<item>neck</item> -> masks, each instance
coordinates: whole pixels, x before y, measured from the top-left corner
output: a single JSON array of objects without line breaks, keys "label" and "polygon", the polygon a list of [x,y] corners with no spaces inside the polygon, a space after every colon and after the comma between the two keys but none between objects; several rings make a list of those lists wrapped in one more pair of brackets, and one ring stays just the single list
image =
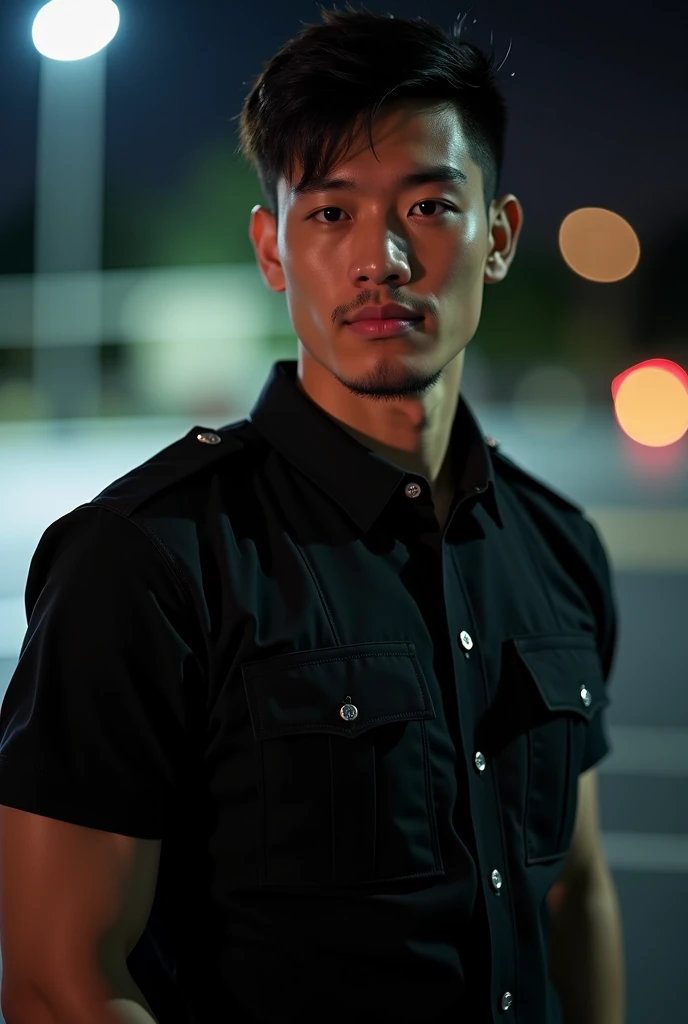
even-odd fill
[{"label": "neck", "polygon": [[309,397],[357,441],[407,471],[425,477],[435,491],[449,491],[453,486],[449,445],[452,427],[458,403],[465,349],[446,366],[442,376],[433,388],[420,398],[404,398],[394,401],[382,401],[352,394],[328,371],[312,359],[300,348],[297,383]]}]

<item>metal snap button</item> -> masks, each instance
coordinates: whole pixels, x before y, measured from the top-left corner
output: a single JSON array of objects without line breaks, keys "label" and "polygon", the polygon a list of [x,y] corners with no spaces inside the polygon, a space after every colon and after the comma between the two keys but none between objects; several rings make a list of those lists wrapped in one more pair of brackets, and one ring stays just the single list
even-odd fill
[{"label": "metal snap button", "polygon": [[592,700],[592,696],[585,686],[582,686],[580,693],[581,699],[583,703],[586,707],[590,706]]},{"label": "metal snap button", "polygon": [[473,646],[473,642],[471,636],[465,631],[460,632],[460,639],[463,646],[466,650],[470,650]]},{"label": "metal snap button", "polygon": [[200,442],[213,445],[216,444],[221,443],[221,437],[217,433],[211,432],[202,432],[197,435],[197,440]]},{"label": "metal snap button", "polygon": [[358,710],[352,703],[344,703],[340,709],[340,716],[346,721],[354,721],[358,716]]},{"label": "metal snap button", "polygon": [[415,498],[419,496],[421,492],[421,488],[420,485],[414,482],[410,482],[412,483],[407,484],[405,490],[405,495],[410,498]]},{"label": "metal snap button", "polygon": [[513,997],[511,993],[507,991],[503,993],[500,1004],[501,1006],[501,1010],[505,1012],[510,1008],[513,1002]]},{"label": "metal snap button", "polygon": [[495,869],[492,871],[490,879],[492,887],[495,892],[499,892],[502,887],[502,877],[499,871]]},{"label": "metal snap button", "polygon": [[479,750],[474,757],[474,763],[478,771],[478,772],[482,773],[485,769],[486,765],[486,760],[483,754]]}]

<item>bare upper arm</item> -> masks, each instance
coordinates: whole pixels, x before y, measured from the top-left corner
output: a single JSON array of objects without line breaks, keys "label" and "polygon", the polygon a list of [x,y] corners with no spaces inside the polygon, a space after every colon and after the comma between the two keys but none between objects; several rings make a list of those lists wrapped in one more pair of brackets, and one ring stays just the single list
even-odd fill
[{"label": "bare upper arm", "polygon": [[0,934],[3,964],[3,996],[29,989],[48,991],[68,978],[99,974],[114,989],[118,978],[126,975],[126,958],[142,934],[149,916],[157,882],[161,841],[139,839],[80,826],[0,805]]},{"label": "bare upper arm", "polygon": [[606,870],[606,861],[600,831],[597,770],[593,767],[581,774],[578,780],[577,812],[572,840],[563,871],[558,880],[558,884],[565,887],[582,880],[592,880]]}]

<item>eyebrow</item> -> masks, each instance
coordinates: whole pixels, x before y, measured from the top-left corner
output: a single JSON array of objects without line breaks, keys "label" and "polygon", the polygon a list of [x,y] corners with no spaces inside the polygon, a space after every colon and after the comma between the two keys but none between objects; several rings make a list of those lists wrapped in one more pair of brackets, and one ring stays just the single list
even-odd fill
[{"label": "eyebrow", "polygon": [[[427,167],[399,176],[395,183],[397,188],[404,190],[427,184],[450,183],[463,185],[467,183],[467,175],[459,169],[449,165],[442,164]],[[291,189],[291,195],[293,199],[299,199],[312,193],[328,191],[347,191],[352,192],[359,191],[359,187],[353,180],[346,178],[316,178],[307,183],[301,183]]]}]

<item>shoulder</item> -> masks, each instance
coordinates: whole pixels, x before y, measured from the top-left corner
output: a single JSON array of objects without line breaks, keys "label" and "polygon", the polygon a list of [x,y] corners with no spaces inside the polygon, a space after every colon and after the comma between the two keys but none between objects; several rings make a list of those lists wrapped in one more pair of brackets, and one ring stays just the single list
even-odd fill
[{"label": "shoulder", "polygon": [[501,495],[507,490],[513,499],[509,504],[527,516],[544,534],[543,539],[556,543],[568,541],[578,549],[593,544],[598,533],[587,518],[583,507],[521,466],[498,448],[491,447],[496,486]]},{"label": "shoulder", "polygon": [[598,571],[607,572],[606,556],[597,530],[588,518],[583,507],[522,467],[497,447],[490,447],[498,488],[510,491],[519,507],[543,529],[547,529],[552,536],[559,534],[562,539],[567,538],[574,544],[579,555],[588,555]]},{"label": "shoulder", "polygon": [[493,459],[493,464],[496,476],[523,499],[531,503],[535,502],[569,516],[578,517],[583,515],[583,508],[522,467],[495,445],[490,447]]},{"label": "shoulder", "polygon": [[249,419],[215,429],[195,426],[184,436],[110,484],[89,503],[109,508],[126,518],[141,510],[142,506],[166,492],[174,502],[174,495],[182,492],[192,480],[199,481],[204,474],[208,477],[229,462],[237,462],[256,436]]},{"label": "shoulder", "polygon": [[123,576],[133,565],[142,577],[147,573],[157,582],[166,578],[170,570],[183,582],[184,572],[180,573],[179,558],[193,543],[196,527],[194,520],[203,514],[202,509],[190,508],[189,494],[199,493],[192,482],[199,483],[203,505],[203,474],[209,481],[218,469],[237,465],[243,451],[256,446],[249,441],[255,432],[247,419],[218,429],[195,426],[184,436],[110,484],[90,501],[78,506],[55,521],[45,530],[32,557],[27,584],[27,600],[39,592],[49,573],[63,585],[68,578],[84,578],[90,572]]},{"label": "shoulder", "polygon": [[596,528],[588,518],[584,507],[525,469],[495,446],[490,448],[496,478],[515,495],[517,501],[535,517],[541,520],[546,518],[559,524],[563,531],[572,535],[585,551],[589,551],[596,563],[602,562],[606,569],[606,557],[603,546]]},{"label": "shoulder", "polygon": [[540,537],[580,585],[586,596],[597,620],[599,644],[606,677],[609,672],[615,647],[617,615],[615,590],[607,550],[597,529],[586,515],[584,508],[524,469],[500,450],[490,446],[497,487],[500,492],[507,490],[513,498],[509,505],[514,506],[532,522]]}]

